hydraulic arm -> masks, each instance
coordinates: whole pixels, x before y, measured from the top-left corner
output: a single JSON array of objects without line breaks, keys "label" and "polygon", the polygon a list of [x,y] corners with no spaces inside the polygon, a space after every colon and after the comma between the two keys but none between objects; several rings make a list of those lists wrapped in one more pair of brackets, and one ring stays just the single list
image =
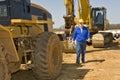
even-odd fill
[{"label": "hydraulic arm", "polygon": [[65,32],[67,36],[69,36],[73,30],[75,24],[74,19],[75,15],[74,14],[74,0],[64,0],[64,3],[66,7],[66,14],[67,15],[63,16],[65,20]]}]

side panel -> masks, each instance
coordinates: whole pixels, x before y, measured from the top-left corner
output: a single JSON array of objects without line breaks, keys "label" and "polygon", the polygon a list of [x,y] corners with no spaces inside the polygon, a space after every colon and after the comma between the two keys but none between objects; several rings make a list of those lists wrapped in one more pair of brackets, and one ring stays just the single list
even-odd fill
[{"label": "side panel", "polygon": [[42,20],[50,22],[49,23],[38,24],[36,24],[44,27],[42,27],[43,31],[52,31],[53,25],[53,23],[51,23],[52,21],[52,15],[42,7],[35,4],[31,4],[31,8],[32,20]]},{"label": "side panel", "polygon": [[[11,19],[29,19],[30,20],[31,19],[30,6],[30,0],[10,0],[10,7],[11,15]],[[17,15],[16,16],[16,14],[17,14]]]}]

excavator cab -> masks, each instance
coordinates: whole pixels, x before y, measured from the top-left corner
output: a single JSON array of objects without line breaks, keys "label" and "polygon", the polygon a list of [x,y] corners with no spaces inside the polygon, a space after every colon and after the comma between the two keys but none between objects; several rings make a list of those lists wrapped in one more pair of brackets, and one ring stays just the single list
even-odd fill
[{"label": "excavator cab", "polygon": [[97,30],[104,30],[104,26],[106,18],[106,8],[102,7],[95,7],[97,8],[92,8],[91,15],[92,20],[92,24],[93,28],[97,28]]}]

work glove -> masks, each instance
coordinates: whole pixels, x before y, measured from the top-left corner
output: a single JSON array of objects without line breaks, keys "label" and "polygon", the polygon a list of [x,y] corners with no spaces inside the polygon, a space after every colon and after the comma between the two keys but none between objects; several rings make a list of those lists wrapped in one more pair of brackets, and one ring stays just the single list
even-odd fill
[{"label": "work glove", "polygon": [[87,42],[91,42],[90,37],[89,39],[88,37]]},{"label": "work glove", "polygon": [[72,40],[72,44],[75,45],[76,43],[76,41],[74,40]]}]

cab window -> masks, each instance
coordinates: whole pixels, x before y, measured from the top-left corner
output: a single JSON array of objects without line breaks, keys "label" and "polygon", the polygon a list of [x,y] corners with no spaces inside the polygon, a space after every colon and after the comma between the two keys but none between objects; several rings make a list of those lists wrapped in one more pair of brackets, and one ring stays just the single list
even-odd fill
[{"label": "cab window", "polygon": [[15,0],[13,1],[19,2],[22,0]]},{"label": "cab window", "polygon": [[0,0],[0,2],[4,1],[6,0]]},{"label": "cab window", "polygon": [[7,6],[5,5],[1,5],[0,8],[0,17],[3,17],[7,16]]}]

